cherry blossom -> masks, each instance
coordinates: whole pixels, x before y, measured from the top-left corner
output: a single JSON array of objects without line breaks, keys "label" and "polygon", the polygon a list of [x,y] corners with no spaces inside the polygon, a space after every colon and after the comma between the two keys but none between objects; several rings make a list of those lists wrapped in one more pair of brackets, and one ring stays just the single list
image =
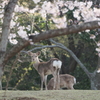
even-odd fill
[{"label": "cherry blossom", "polygon": [[97,37],[95,35],[91,34],[90,37],[90,39],[95,39]]},{"label": "cherry blossom", "polygon": [[38,35],[40,33],[36,31],[32,34]]},{"label": "cherry blossom", "polygon": [[94,4],[93,3],[92,1],[88,1],[87,4],[87,8],[92,8],[90,7]]},{"label": "cherry blossom", "polygon": [[100,41],[98,41],[97,44],[98,48],[100,45]]},{"label": "cherry blossom", "polygon": [[97,71],[97,73],[100,73],[100,67]]},{"label": "cherry blossom", "polygon": [[[15,13],[20,13],[24,12],[30,14],[35,14],[36,12],[36,10],[43,19],[44,20],[46,20],[46,16],[47,14],[50,15],[50,20],[52,20],[55,24],[56,28],[66,28],[68,23],[67,23],[69,19],[67,21],[67,18],[66,13],[70,11],[73,11],[73,17],[79,21],[78,25],[82,23],[80,22],[86,22],[96,20],[100,20],[100,9],[95,7],[92,7],[93,3],[94,2],[89,1],[85,2],[72,1],[60,0],[54,0],[54,2],[49,2],[49,0],[42,2],[42,0],[33,0],[33,1],[36,5],[36,7],[32,9],[29,9],[22,6],[16,5],[15,9]],[[26,26],[28,27],[20,26],[20,22],[19,24],[19,27],[17,33],[17,35],[21,37],[22,38],[23,38],[27,39],[28,37],[26,30],[29,31],[31,30],[31,26],[30,25]],[[18,18],[13,15],[13,20],[11,20],[11,28],[13,28],[16,24],[16,22]],[[4,11],[2,8],[0,11],[0,20],[2,24],[3,19],[2,21]],[[5,1],[0,4],[1,9],[2,7],[3,9],[8,2],[8,0],[3,0]],[[88,34],[90,35],[90,39],[93,39],[95,41],[96,36],[98,35],[94,34]],[[15,37],[9,38],[10,41],[16,43],[17,43],[17,40],[13,40],[17,37]],[[95,42],[98,47],[97,49],[96,47],[96,51],[99,52],[100,43],[99,42]],[[32,34],[36,35],[39,34],[37,31],[33,30],[35,32]],[[88,33],[91,31],[89,30],[84,31]],[[61,11],[63,17],[60,17]],[[41,5],[38,5],[38,3],[41,3]],[[98,22],[98,25],[100,25],[100,22]]]},{"label": "cherry blossom", "polygon": [[35,4],[36,4],[42,0],[33,0]]},{"label": "cherry blossom", "polygon": [[100,22],[98,22],[99,27],[100,26]]},{"label": "cherry blossom", "polygon": [[26,39],[27,41],[28,37],[27,32],[23,30],[26,28],[23,26],[24,27],[20,26],[18,31],[17,32],[20,37]]},{"label": "cherry blossom", "polygon": [[95,49],[97,50],[95,51],[100,52],[100,47]]},{"label": "cherry blossom", "polygon": [[16,38],[16,34],[10,34],[8,38],[11,44],[15,44],[14,45],[18,43],[18,41],[14,38]]},{"label": "cherry blossom", "polygon": [[89,32],[91,31],[87,29],[86,31],[85,29],[85,32]]},{"label": "cherry blossom", "polygon": [[65,15],[64,17],[58,18],[52,18],[53,22],[55,23],[57,28],[66,28],[67,24]]},{"label": "cherry blossom", "polygon": [[24,8],[23,6],[16,5],[15,10],[14,8],[15,12],[29,12],[29,9],[28,8]]},{"label": "cherry blossom", "polygon": [[10,43],[16,45],[18,42],[16,39],[9,39]]},{"label": "cherry blossom", "polygon": [[76,9],[78,10],[73,11],[73,13],[74,17],[78,19],[79,21],[81,19],[80,15],[78,14],[80,14],[80,10]]}]

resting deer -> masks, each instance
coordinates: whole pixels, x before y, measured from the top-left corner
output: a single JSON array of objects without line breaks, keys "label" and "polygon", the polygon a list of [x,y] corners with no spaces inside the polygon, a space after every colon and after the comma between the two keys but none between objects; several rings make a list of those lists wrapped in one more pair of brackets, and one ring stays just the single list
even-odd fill
[{"label": "resting deer", "polygon": [[[64,88],[67,87],[67,89],[75,89],[73,87],[75,83],[76,85],[76,78],[74,76],[67,74],[61,74],[59,75],[60,79],[60,88]],[[53,88],[54,82],[54,78],[51,78],[49,82],[48,83],[48,87],[47,85],[48,90],[52,90]]]},{"label": "resting deer", "polygon": [[[28,53],[31,57],[31,59],[33,63],[34,68],[36,69],[39,74],[41,78],[41,90],[43,90],[43,82],[45,84],[45,88],[47,91],[47,76],[51,74],[54,76],[54,84],[53,89],[58,89],[59,87],[60,80],[59,77],[59,72],[61,68],[62,63],[59,59],[55,58],[53,58],[46,62],[40,62],[38,57],[40,54],[40,52],[35,53],[29,52]],[[57,83],[57,88],[56,86]]]}]

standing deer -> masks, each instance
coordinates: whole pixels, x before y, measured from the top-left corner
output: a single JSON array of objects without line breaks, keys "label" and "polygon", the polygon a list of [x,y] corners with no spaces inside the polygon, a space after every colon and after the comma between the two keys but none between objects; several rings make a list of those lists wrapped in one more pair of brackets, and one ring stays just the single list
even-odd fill
[{"label": "standing deer", "polygon": [[[64,88],[67,87],[67,89],[75,89],[73,87],[75,83],[76,85],[76,78],[74,76],[67,74],[61,74],[59,75],[60,79],[60,88]],[[53,88],[54,82],[54,78],[51,78],[49,82],[48,83],[48,87],[47,85],[48,90],[52,90]]]},{"label": "standing deer", "polygon": [[[28,52],[28,55],[32,56],[31,57],[31,59],[33,63],[34,68],[36,69],[39,74],[41,78],[41,90],[43,90],[43,82],[45,84],[45,88],[47,91],[47,76],[51,74],[52,74],[54,78],[54,82],[53,89],[58,89],[59,87],[60,80],[59,77],[59,72],[61,68],[62,63],[59,59],[55,58],[53,58],[46,62],[40,62],[38,56],[42,53],[38,52],[34,53],[30,52]],[[57,88],[56,86],[57,84]]]}]

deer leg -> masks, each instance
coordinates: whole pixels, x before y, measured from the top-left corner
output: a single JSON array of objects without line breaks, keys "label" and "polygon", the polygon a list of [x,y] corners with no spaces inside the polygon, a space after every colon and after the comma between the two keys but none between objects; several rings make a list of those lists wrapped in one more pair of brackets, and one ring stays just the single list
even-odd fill
[{"label": "deer leg", "polygon": [[72,90],[73,88],[74,90],[73,85],[70,81],[67,88]]},{"label": "deer leg", "polygon": [[57,79],[56,69],[53,74],[54,78],[54,83],[53,90],[55,90],[56,89]]},{"label": "deer leg", "polygon": [[42,75],[41,78],[41,90],[43,90],[43,86],[44,80],[44,75]]},{"label": "deer leg", "polygon": [[57,69],[57,89],[60,89],[60,76],[59,78],[60,69]]},{"label": "deer leg", "polygon": [[45,90],[47,90],[47,76],[46,74],[44,79],[45,85]]}]

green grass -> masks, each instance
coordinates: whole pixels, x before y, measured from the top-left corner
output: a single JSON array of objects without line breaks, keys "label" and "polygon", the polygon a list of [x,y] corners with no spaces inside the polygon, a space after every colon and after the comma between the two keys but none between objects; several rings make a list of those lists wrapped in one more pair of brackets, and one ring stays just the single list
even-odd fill
[{"label": "green grass", "polygon": [[[100,100],[100,91],[98,90],[51,90],[45,91],[46,90],[42,91],[5,91],[7,92],[3,91],[0,91],[0,100],[34,100],[38,99],[36,100]],[[37,99],[19,99],[17,98],[21,98],[26,98],[24,97],[32,98],[33,97]]]}]

